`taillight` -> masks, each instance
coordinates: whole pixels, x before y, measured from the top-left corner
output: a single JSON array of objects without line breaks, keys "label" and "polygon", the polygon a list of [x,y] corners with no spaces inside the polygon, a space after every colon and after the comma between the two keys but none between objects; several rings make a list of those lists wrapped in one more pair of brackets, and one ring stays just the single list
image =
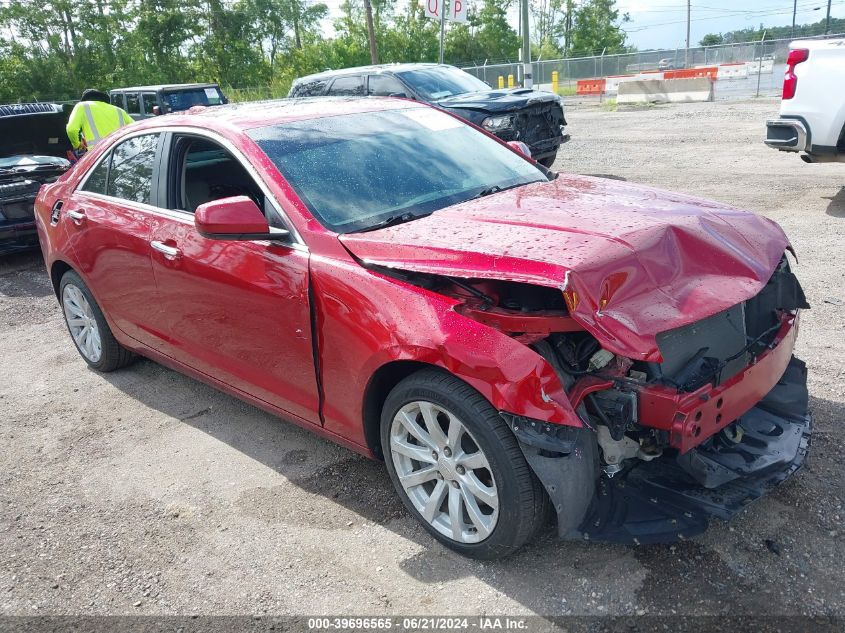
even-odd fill
[{"label": "taillight", "polygon": [[791,99],[795,96],[797,85],[797,76],[794,74],[795,66],[807,60],[810,52],[808,49],[794,49],[789,52],[787,60],[787,66],[784,78],[782,97],[783,100]]}]

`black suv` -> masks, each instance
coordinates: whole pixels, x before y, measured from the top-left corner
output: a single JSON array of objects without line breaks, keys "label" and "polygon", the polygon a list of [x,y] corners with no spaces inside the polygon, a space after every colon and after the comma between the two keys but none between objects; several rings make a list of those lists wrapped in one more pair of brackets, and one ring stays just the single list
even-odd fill
[{"label": "black suv", "polygon": [[564,132],[565,121],[562,102],[559,96],[551,93],[520,88],[495,90],[479,79],[453,66],[433,64],[392,64],[330,71],[295,79],[287,97],[346,96],[388,96],[409,98],[429,103],[455,114],[506,141],[518,140],[528,144],[533,158],[547,167],[551,167],[561,144],[569,140],[569,135]]},{"label": "black suv", "polygon": [[71,148],[65,128],[68,116],[61,105],[49,103],[0,105],[0,136],[3,140],[0,150],[0,255],[38,245],[38,239],[34,221],[34,201],[42,184],[52,182],[70,168],[70,162],[66,157]]}]

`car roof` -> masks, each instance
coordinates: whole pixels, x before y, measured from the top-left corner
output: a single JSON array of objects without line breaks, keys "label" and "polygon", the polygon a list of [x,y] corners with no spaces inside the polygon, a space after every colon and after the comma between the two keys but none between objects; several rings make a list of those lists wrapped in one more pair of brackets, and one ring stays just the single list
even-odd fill
[{"label": "car roof", "polygon": [[293,84],[298,84],[333,77],[352,74],[367,73],[380,73],[399,72],[439,67],[456,68],[448,64],[427,63],[420,63],[403,63],[385,64],[365,66],[346,68],[334,70],[328,70],[296,79]]},{"label": "car roof", "polygon": [[415,101],[385,97],[324,97],[316,98],[282,99],[266,101],[240,103],[209,107],[196,106],[187,111],[148,119],[131,127],[152,128],[179,126],[195,126],[207,128],[222,128],[244,130],[295,121],[369,112],[428,107]]},{"label": "car roof", "polygon": [[125,92],[129,91],[136,92],[144,91],[151,92],[163,90],[172,90],[213,87],[219,88],[219,85],[215,83],[186,83],[184,84],[164,84],[143,86],[125,87],[112,89],[110,92]]}]

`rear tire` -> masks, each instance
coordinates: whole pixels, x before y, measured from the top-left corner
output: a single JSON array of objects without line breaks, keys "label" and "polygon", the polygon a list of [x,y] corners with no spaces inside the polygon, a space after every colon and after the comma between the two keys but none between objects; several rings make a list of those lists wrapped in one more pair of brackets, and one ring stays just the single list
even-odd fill
[{"label": "rear tire", "polygon": [[134,355],[118,343],[113,335],[101,310],[89,289],[78,274],[73,271],[67,271],[60,280],[59,295],[67,328],[76,347],[82,357],[91,368],[101,372],[110,372],[128,364],[134,359]]},{"label": "rear tire", "polygon": [[479,559],[497,559],[513,553],[532,538],[546,525],[550,507],[547,494],[529,467],[513,434],[490,403],[471,387],[452,375],[436,369],[426,369],[412,375],[400,382],[386,398],[381,419],[381,442],[389,475],[398,493],[411,514],[440,542],[463,555]]}]

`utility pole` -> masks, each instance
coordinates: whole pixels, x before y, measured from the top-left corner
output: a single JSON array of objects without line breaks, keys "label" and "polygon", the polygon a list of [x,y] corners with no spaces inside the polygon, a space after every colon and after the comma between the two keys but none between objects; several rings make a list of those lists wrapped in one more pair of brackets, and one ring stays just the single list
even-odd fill
[{"label": "utility pole", "polygon": [[440,22],[439,45],[439,62],[441,65],[444,64],[444,46],[445,24],[445,10],[446,12],[445,0],[440,0]]},{"label": "utility pole", "polygon": [[528,4],[529,0],[521,0],[521,17],[523,41],[522,48],[523,76],[523,88],[533,88],[533,83],[531,59],[530,44],[529,21],[529,8]]},{"label": "utility pole", "polygon": [[794,0],[792,22],[791,39],[794,39],[795,35],[796,18],[797,8],[797,0]]},{"label": "utility pole", "polygon": [[371,59],[371,63],[375,65],[379,63],[378,58],[378,50],[374,30],[371,0],[364,0],[369,44]]},{"label": "utility pole", "polygon": [[831,0],[828,0],[827,9],[826,23],[825,30],[825,34],[826,36],[829,32],[830,24],[831,4]]},{"label": "utility pole", "polygon": [[685,64],[685,68],[689,68],[689,59],[690,37],[691,8],[691,0],[687,0],[687,12],[686,35]]}]

